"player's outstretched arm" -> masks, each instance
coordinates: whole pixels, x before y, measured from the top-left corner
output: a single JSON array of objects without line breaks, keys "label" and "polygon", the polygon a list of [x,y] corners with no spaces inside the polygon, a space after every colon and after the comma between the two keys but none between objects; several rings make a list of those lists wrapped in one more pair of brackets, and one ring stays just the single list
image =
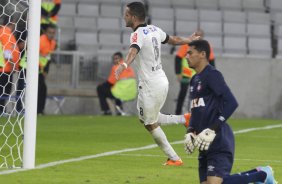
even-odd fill
[{"label": "player's outstretched arm", "polygon": [[192,35],[186,38],[186,37],[173,36],[169,36],[168,44],[175,45],[182,45],[187,44],[193,41],[193,40],[197,40],[201,37],[195,34],[197,33],[193,33]]}]

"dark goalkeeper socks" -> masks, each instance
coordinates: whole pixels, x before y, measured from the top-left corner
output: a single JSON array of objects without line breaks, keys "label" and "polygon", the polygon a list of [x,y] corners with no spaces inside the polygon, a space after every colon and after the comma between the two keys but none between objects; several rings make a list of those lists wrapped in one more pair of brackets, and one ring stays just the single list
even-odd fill
[{"label": "dark goalkeeper socks", "polygon": [[246,184],[256,182],[264,182],[266,178],[267,174],[266,173],[262,171],[257,171],[256,169],[248,171],[224,177],[223,180],[223,184],[238,184],[238,183],[242,184]]}]

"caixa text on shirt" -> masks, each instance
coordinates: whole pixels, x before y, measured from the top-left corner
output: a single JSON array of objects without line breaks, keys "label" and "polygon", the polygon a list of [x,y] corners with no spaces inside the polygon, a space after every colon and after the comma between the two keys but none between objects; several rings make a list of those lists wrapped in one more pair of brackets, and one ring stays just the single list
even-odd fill
[{"label": "caixa text on shirt", "polygon": [[162,65],[160,64],[156,65],[158,66],[153,66],[152,69],[153,72],[158,70],[162,68]]},{"label": "caixa text on shirt", "polygon": [[205,107],[205,103],[203,98],[194,98],[196,99],[192,99],[191,102],[191,109],[197,107],[202,107],[200,106]]}]

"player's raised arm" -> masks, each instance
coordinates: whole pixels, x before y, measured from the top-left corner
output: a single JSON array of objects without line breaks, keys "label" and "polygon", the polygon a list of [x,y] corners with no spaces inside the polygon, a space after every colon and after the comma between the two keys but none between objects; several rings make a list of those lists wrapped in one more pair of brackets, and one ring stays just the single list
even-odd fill
[{"label": "player's raised arm", "polygon": [[119,65],[115,72],[115,76],[117,80],[118,79],[122,71],[128,67],[134,60],[138,52],[138,49],[135,47],[130,47],[129,51],[126,57],[124,62]]}]

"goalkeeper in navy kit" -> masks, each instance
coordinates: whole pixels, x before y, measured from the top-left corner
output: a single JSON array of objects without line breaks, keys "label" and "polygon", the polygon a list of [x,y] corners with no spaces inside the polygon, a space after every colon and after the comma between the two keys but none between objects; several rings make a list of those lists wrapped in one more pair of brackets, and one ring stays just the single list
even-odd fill
[{"label": "goalkeeper in navy kit", "polygon": [[187,59],[190,67],[195,69],[196,73],[191,80],[190,84],[191,114],[190,122],[185,137],[184,143],[185,147],[185,151],[189,154],[193,152],[195,148],[199,149],[199,154],[198,158],[199,162],[199,176],[201,184],[239,184],[247,184],[253,182],[260,183],[275,184],[276,182],[273,175],[273,172],[270,166],[262,167],[258,167],[252,170],[238,174],[230,175],[234,158],[234,135],[232,130],[226,121],[232,114],[238,106],[236,99],[227,85],[221,73],[212,66],[210,65],[208,60],[210,52],[209,43],[205,40],[197,40],[189,43],[189,49],[187,53]]}]

